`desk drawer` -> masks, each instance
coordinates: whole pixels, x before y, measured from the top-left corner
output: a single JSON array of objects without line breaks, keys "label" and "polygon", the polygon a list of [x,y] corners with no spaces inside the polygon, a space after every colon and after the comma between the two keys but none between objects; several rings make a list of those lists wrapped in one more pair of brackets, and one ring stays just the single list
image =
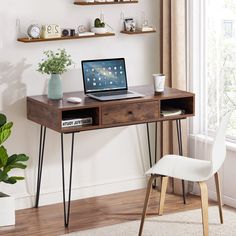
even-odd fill
[{"label": "desk drawer", "polygon": [[102,124],[105,125],[115,125],[120,123],[139,122],[155,120],[159,118],[159,105],[158,101],[153,101],[155,102],[132,103],[127,103],[116,105],[104,106],[102,109]]}]

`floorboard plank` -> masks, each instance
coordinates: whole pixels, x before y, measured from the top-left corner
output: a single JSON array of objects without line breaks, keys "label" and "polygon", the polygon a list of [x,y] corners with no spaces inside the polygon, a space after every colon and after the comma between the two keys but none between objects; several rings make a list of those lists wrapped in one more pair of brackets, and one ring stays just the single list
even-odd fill
[{"label": "floorboard plank", "polygon": [[[70,224],[68,229],[64,229],[63,204],[57,204],[39,207],[38,209],[34,208],[16,211],[16,225],[13,227],[4,227],[0,228],[0,235],[9,236],[26,236],[30,235],[43,236],[48,235],[52,236],[56,235],[60,235],[71,232],[99,227],[135,220],[141,219],[141,217],[144,201],[145,193],[145,189],[125,192],[108,195],[73,201],[71,204],[71,209]],[[167,194],[165,203],[164,214],[181,211],[200,208],[200,198],[196,196],[190,195],[187,196],[187,204],[183,205],[182,196]],[[152,191],[149,208],[148,207],[147,217],[157,215],[158,210],[159,192],[155,191]]]}]

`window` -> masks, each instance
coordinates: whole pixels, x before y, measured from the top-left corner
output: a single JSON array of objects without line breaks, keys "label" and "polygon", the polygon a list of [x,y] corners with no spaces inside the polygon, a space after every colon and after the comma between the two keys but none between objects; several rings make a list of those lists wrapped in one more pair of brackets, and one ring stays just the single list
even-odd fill
[{"label": "window", "polygon": [[[193,0],[189,0],[189,28],[190,34],[189,38],[190,42],[190,54],[192,73],[190,73],[190,77],[192,80],[193,89],[197,94],[200,99],[197,112],[199,112],[198,132],[210,133],[215,131],[216,125],[220,120],[221,116],[228,110],[234,108],[236,111],[236,37],[235,33],[236,11],[236,0],[201,0],[197,1]],[[229,128],[227,132],[228,137],[236,140],[236,112],[234,112],[230,122]]]}]

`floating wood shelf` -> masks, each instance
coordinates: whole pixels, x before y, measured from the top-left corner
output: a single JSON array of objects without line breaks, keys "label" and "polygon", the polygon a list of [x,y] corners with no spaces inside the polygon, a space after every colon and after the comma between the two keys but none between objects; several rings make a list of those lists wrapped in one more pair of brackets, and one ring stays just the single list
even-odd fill
[{"label": "floating wood shelf", "polygon": [[68,40],[82,39],[87,38],[93,38],[104,37],[115,36],[115,33],[106,33],[104,34],[98,34],[86,36],[72,36],[56,38],[51,38],[45,39],[41,38],[37,39],[21,38],[18,38],[17,41],[25,43],[43,42],[47,41],[51,41]]},{"label": "floating wood shelf", "polygon": [[73,3],[76,5],[86,6],[93,5],[103,5],[118,4],[134,4],[139,2],[137,1],[130,1],[114,2],[79,2],[77,1]]},{"label": "floating wood shelf", "polygon": [[157,30],[147,31],[142,31],[136,30],[135,32],[125,31],[124,30],[119,33],[131,35],[140,34],[155,33],[156,31]]}]

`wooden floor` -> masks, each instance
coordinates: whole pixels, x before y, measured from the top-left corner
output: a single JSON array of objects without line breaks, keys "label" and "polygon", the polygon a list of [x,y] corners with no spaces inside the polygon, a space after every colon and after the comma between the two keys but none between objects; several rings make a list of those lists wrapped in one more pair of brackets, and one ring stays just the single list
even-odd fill
[{"label": "wooden floor", "polygon": [[[132,220],[139,220],[141,217],[145,194],[145,190],[135,190],[121,193],[73,201],[71,205],[71,211],[70,224],[68,229],[64,229],[63,204],[57,204],[30,209],[20,210],[16,212],[16,225],[13,227],[4,227],[0,228],[0,235],[8,236],[41,235],[45,236],[62,235],[71,232],[120,223]],[[182,197],[174,195],[167,195],[164,211],[164,214],[166,214],[174,212],[200,208],[200,201],[199,197],[189,195],[187,198],[187,204],[183,205]],[[152,191],[148,212],[148,216],[154,216],[157,212],[158,201],[159,193],[156,191]]]}]

